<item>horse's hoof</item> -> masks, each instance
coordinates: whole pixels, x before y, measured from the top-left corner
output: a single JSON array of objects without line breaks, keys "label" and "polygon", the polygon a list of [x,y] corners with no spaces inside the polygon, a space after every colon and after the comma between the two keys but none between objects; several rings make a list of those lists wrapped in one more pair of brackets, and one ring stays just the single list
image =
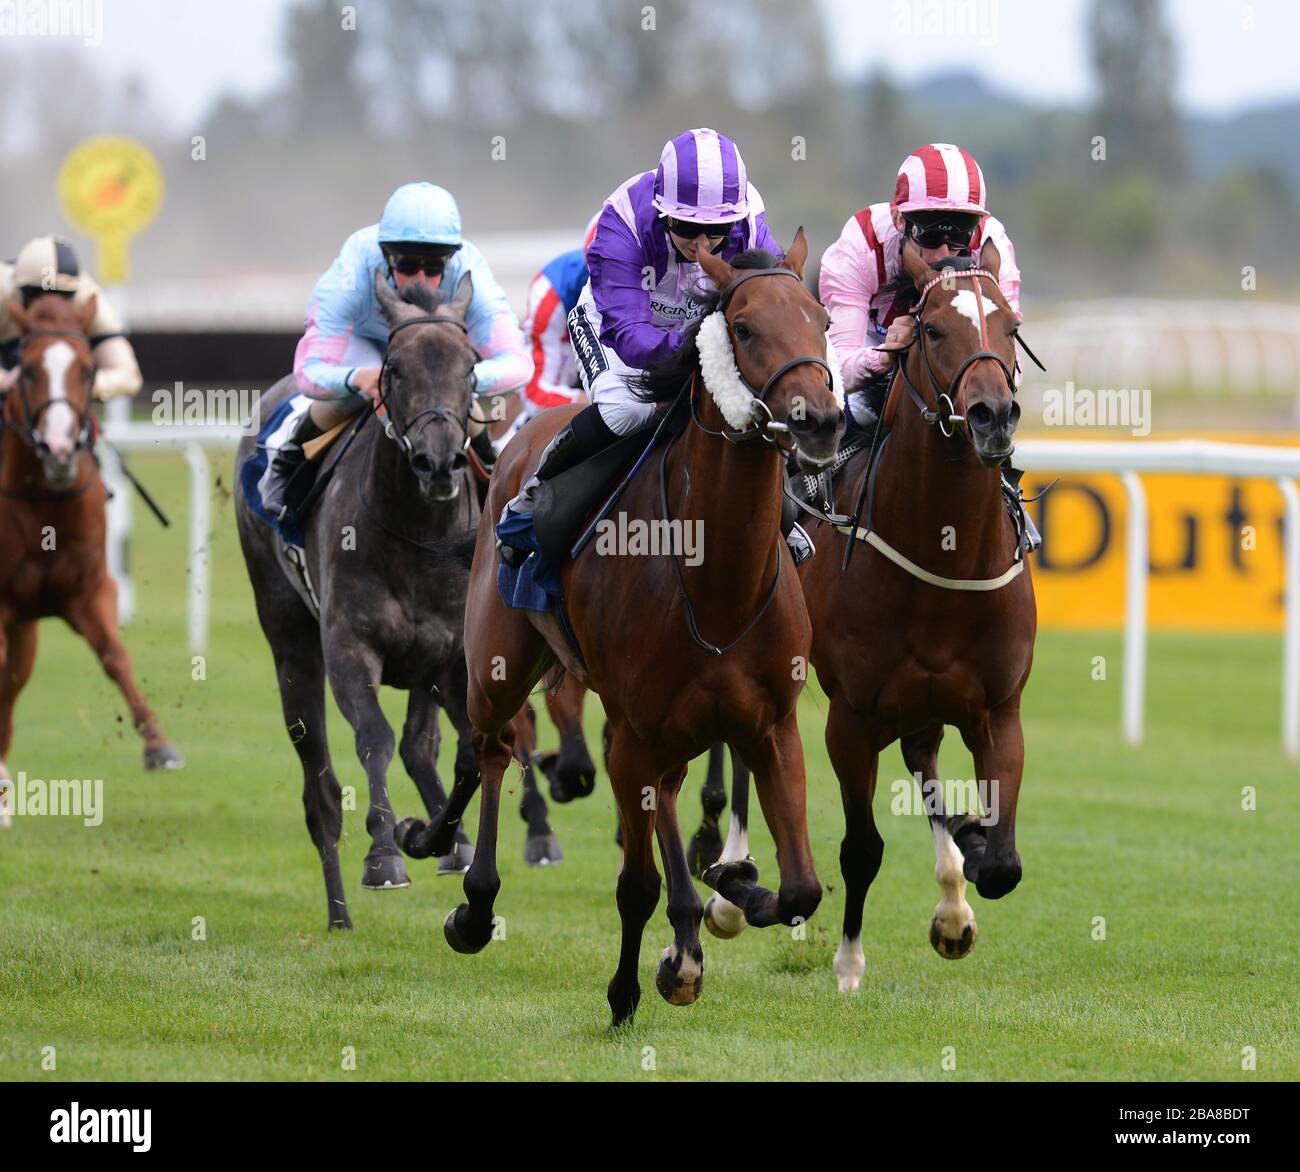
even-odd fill
[{"label": "horse's hoof", "polygon": [[700,877],[705,884],[716,891],[723,882],[733,879],[754,884],[758,882],[759,874],[756,864],[752,858],[748,857],[744,859],[716,862],[703,870]]},{"label": "horse's hoof", "polygon": [[557,771],[557,777],[558,787],[564,795],[563,801],[570,801],[591,796],[595,789],[596,778],[594,768],[590,770],[565,769]]},{"label": "horse's hoof", "polygon": [[533,765],[547,778],[550,797],[553,802],[563,804],[571,800],[569,795],[560,785],[557,770],[559,752],[554,750],[549,752],[536,754],[533,759]]},{"label": "horse's hoof", "polygon": [[708,899],[704,907],[703,920],[710,933],[721,939],[730,939],[735,937],[748,925],[740,908],[716,894]]},{"label": "horse's hoof", "polygon": [[185,762],[176,747],[168,741],[157,745],[147,746],[144,751],[144,763],[146,770],[152,771],[163,770],[174,770],[183,768]]},{"label": "horse's hoof", "polygon": [[719,860],[723,847],[723,841],[716,824],[711,826],[701,825],[689,842],[687,852],[688,865],[692,875],[698,878]]},{"label": "horse's hoof", "polygon": [[474,854],[474,847],[468,843],[456,842],[451,852],[438,858],[437,875],[459,875],[467,872],[473,860]]},{"label": "horse's hoof", "polygon": [[3,776],[0,780],[0,830],[11,828],[11,816],[12,784],[10,779]]},{"label": "horse's hoof", "polygon": [[485,947],[487,940],[482,944],[475,945],[467,941],[461,934],[457,927],[456,920],[459,913],[463,912],[468,913],[468,905],[462,904],[447,914],[443,924],[445,940],[455,952],[468,955],[477,953]]},{"label": "horse's hoof", "polygon": [[974,919],[964,926],[960,938],[955,940],[946,938],[941,933],[937,915],[932,919],[929,931],[930,944],[942,958],[954,960],[960,959],[968,955],[973,948],[978,935],[978,929]]},{"label": "horse's hoof", "polygon": [[427,832],[427,823],[415,817],[407,817],[402,819],[395,825],[393,835],[396,846],[410,858],[427,858],[431,852],[427,848],[427,843],[419,841]]},{"label": "horse's hoof", "polygon": [[524,861],[530,866],[553,866],[562,862],[564,855],[558,840],[554,833],[530,836],[526,840],[524,850]]},{"label": "horse's hoof", "polygon": [[405,888],[410,886],[410,880],[402,858],[395,853],[375,856],[368,855],[364,863],[362,885],[366,890],[384,890]]},{"label": "horse's hoof", "polygon": [[656,969],[655,980],[656,987],[661,995],[671,1005],[688,1005],[694,1003],[700,995],[704,979],[702,954],[698,959],[687,953],[677,951],[674,944],[666,948]]}]

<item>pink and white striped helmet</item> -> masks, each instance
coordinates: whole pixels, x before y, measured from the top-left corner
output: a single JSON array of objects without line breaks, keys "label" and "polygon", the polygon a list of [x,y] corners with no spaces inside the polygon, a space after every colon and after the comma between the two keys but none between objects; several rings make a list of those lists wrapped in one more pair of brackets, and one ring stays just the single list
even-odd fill
[{"label": "pink and white striped helmet", "polygon": [[662,214],[696,223],[723,223],[743,219],[748,213],[746,167],[736,145],[728,138],[709,128],[696,128],[680,135],[665,144],[655,176],[653,204]]},{"label": "pink and white striped helmet", "polygon": [[902,213],[931,210],[951,210],[985,214],[986,189],[983,174],[975,159],[961,148],[949,143],[934,143],[922,147],[910,154],[899,168],[893,204]]}]

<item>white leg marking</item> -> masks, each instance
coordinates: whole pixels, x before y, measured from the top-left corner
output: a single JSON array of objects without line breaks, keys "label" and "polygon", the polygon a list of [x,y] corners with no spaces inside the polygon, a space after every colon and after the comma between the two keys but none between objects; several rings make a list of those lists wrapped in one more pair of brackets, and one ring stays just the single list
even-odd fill
[{"label": "white leg marking", "polygon": [[[735,936],[748,925],[741,909],[716,893],[709,901],[709,917],[725,937]],[[738,818],[733,811],[730,818],[728,835],[719,860],[725,862],[742,860],[748,857],[747,828],[741,826]]]},{"label": "white leg marking", "polygon": [[943,822],[931,821],[936,857],[935,878],[941,889],[941,898],[935,910],[941,936],[948,941],[959,942],[966,927],[974,924],[974,914],[965,896],[966,888],[961,853]]},{"label": "white leg marking", "polygon": [[747,828],[741,826],[738,818],[733,811],[730,818],[728,835],[719,860],[728,862],[745,859],[748,855]]},{"label": "white leg marking", "polygon": [[858,990],[865,971],[865,959],[860,936],[851,939],[843,936],[834,958],[834,970],[836,974],[839,993],[852,993]]}]

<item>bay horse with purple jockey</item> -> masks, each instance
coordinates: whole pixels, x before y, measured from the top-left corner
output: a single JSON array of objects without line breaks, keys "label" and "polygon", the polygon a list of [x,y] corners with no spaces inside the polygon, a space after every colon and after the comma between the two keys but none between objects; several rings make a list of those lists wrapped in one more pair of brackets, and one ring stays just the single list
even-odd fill
[{"label": "bay horse with purple jockey", "polygon": [[[795,713],[812,627],[781,527],[784,452],[793,451],[807,468],[822,468],[834,455],[844,424],[841,395],[825,359],[828,316],[801,284],[808,246],[801,229],[783,260],[754,249],[725,261],[701,248],[699,262],[718,292],[706,293],[706,314],[671,360],[647,375],[644,395],[670,407],[657,447],[620,501],[629,518],[699,524],[706,537],[698,564],[684,564],[677,556],[580,556],[562,568],[563,603],[577,650],[568,647],[554,614],[508,609],[500,596],[492,520],[530,474],[552,435],[569,421],[572,410],[548,411],[525,426],[502,454],[479,529],[465,616],[470,708],[483,788],[475,856],[464,882],[467,899],[446,918],[445,935],[457,952],[477,952],[491,940],[497,891],[496,839],[502,777],[511,759],[514,716],[537,681],[559,661],[600,696],[611,725],[609,769],[621,821],[625,857],[616,892],[622,923],[621,957],[607,993],[615,1024],[631,1019],[639,1000],[638,960],[643,930],[659,899],[660,879],[651,851],[656,836],[668,880],[668,917],[675,933],[656,970],[656,987],[671,1004],[689,1004],[698,998],[704,974],[698,927],[705,910],[694,888],[678,821],[677,796],[689,762],[721,740],[733,745],[753,772],[763,812],[776,841],[781,884],[776,892],[762,888],[752,859],[716,863],[702,878],[757,926],[794,923],[810,917],[822,897],[807,836],[804,757]],[[473,789],[458,781],[447,806],[428,828],[436,851],[452,835]]]}]

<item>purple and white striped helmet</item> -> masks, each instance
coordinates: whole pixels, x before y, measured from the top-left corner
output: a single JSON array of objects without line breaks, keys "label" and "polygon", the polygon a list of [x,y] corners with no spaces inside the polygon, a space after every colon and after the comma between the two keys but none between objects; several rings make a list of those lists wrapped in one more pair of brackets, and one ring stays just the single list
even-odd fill
[{"label": "purple and white striped helmet", "polygon": [[667,143],[663,150],[655,177],[653,204],[664,215],[697,223],[723,223],[744,218],[748,213],[746,168],[738,148],[730,139],[709,128],[697,128],[681,134]]}]

